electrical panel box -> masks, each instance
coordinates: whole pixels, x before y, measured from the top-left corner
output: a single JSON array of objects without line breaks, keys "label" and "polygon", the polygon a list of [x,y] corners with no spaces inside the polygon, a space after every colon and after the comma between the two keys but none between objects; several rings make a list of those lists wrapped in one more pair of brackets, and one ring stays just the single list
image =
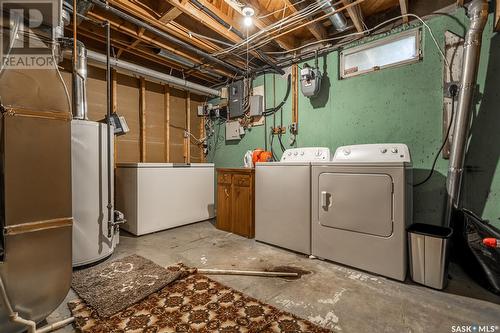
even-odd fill
[{"label": "electrical panel box", "polygon": [[111,114],[110,122],[114,129],[114,134],[117,136],[123,135],[129,132],[130,130],[124,116],[120,116],[115,113]]},{"label": "electrical panel box", "polygon": [[225,126],[226,132],[226,140],[240,140],[241,138],[241,134],[240,129],[241,125],[240,125],[239,121],[227,121]]},{"label": "electrical panel box", "polygon": [[260,95],[255,95],[250,97],[250,116],[261,116],[264,110],[264,97]]},{"label": "electrical panel box", "polygon": [[228,100],[229,114],[230,118],[234,118],[242,116],[244,112],[243,107],[243,102],[245,94],[244,89],[245,84],[243,79],[238,81],[234,82],[229,86],[229,96]]}]

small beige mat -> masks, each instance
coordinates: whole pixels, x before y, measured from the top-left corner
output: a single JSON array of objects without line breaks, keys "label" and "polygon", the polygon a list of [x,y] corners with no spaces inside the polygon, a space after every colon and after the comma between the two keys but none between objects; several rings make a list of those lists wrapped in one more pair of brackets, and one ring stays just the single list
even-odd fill
[{"label": "small beige mat", "polygon": [[180,276],[180,272],[170,271],[145,258],[138,255],[133,255],[107,262],[91,268],[73,272],[72,287],[77,294],[91,307],[95,310],[100,317],[108,317],[140,301],[151,294],[159,290],[176,279]]}]

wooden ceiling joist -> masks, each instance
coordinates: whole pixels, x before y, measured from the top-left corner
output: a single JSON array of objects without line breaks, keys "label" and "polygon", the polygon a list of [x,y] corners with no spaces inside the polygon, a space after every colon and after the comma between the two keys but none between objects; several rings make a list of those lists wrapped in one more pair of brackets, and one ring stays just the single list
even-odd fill
[{"label": "wooden ceiling joist", "polygon": [[[142,43],[151,45],[161,49],[164,49],[197,64],[202,64],[203,62],[198,58],[192,55],[172,46],[171,45],[156,38],[151,37],[145,33],[140,36],[138,31],[132,27],[134,25],[129,25],[122,22],[117,22],[110,19],[110,24],[113,29],[136,39],[140,40]],[[104,21],[109,19],[109,18],[101,16],[92,12],[87,15],[99,21]],[[214,68],[217,73],[226,76],[232,76],[232,73],[225,71],[227,70]]]},{"label": "wooden ceiling joist", "polygon": [[[347,8],[347,11],[357,31],[360,32],[364,31],[364,22],[362,10],[360,6],[359,5],[355,5],[355,6]],[[343,0],[343,4],[346,5],[352,2],[351,0]]]},{"label": "wooden ceiling joist", "polygon": [[170,10],[161,17],[160,16],[159,21],[165,24],[166,24],[174,20],[181,14],[182,14],[182,11],[176,7],[172,7]]},{"label": "wooden ceiling joist", "polygon": [[[326,30],[320,23],[316,22],[311,22],[313,23],[307,25],[307,29],[317,40],[321,40],[326,38],[327,36],[327,32]],[[297,8],[297,5],[295,5],[289,0],[283,0],[285,5],[292,13],[296,13],[301,8]]]},{"label": "wooden ceiling joist", "polygon": [[[399,2],[402,16],[403,15],[407,15],[408,13],[408,0],[399,0]],[[409,20],[408,16],[403,16],[403,22],[404,24],[408,24]]]},{"label": "wooden ceiling joist", "polygon": [[[115,38],[112,39],[112,44],[122,50],[122,54],[126,52],[139,58],[145,59],[157,64],[163,66],[169,67],[177,71],[182,71],[183,67],[173,62],[169,61],[162,57],[150,52],[140,48],[127,48],[127,45],[131,45],[128,41]],[[93,31],[81,25],[79,28],[79,34],[84,37],[93,40],[97,42],[103,42],[101,33],[97,31]],[[193,71],[190,75],[199,79],[209,82],[214,82],[218,81],[215,78],[203,73],[199,71]]]}]

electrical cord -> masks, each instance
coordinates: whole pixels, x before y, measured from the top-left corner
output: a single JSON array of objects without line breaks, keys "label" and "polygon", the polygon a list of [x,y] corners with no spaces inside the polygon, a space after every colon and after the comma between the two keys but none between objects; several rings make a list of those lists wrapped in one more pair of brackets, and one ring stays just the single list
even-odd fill
[{"label": "electrical cord", "polygon": [[287,84],[287,88],[286,93],[281,103],[277,106],[270,108],[266,109],[263,113],[263,116],[267,116],[271,115],[275,113],[280,109],[281,109],[286,102],[289,96],[291,89],[291,74],[288,74]]},{"label": "electrical cord", "polygon": [[449,89],[450,89],[450,93],[452,97],[452,101],[451,112],[450,118],[446,133],[445,139],[444,139],[442,144],[434,158],[431,169],[429,173],[426,178],[418,183],[414,184],[413,187],[417,187],[424,184],[425,183],[431,178],[435,170],[435,166],[440,155],[445,146],[448,141],[449,136],[453,122],[454,118],[455,108],[455,98],[457,94],[459,88],[455,85],[451,85]]}]

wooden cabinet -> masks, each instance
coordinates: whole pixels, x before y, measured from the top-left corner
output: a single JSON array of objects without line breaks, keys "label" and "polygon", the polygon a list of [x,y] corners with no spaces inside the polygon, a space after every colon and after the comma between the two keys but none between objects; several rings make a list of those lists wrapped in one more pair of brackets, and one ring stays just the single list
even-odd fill
[{"label": "wooden cabinet", "polygon": [[218,229],[234,233],[249,238],[253,238],[255,233],[254,218],[254,170],[245,168],[237,168],[233,169],[217,169],[217,221],[216,225]]}]

